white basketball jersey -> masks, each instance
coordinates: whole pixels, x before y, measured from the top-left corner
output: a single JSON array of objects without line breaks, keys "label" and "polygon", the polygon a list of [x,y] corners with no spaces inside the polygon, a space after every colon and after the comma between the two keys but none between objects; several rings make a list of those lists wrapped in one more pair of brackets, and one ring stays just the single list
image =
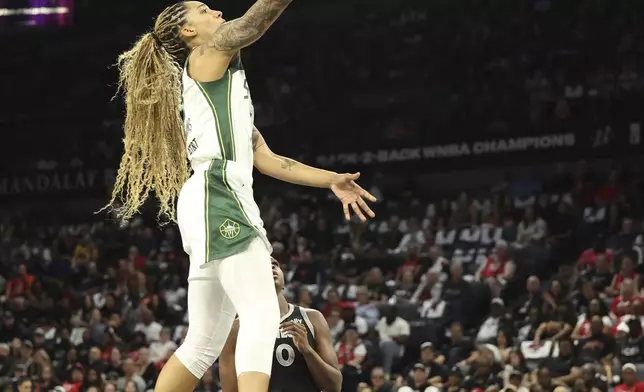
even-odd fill
[{"label": "white basketball jersey", "polygon": [[[259,233],[269,247],[259,210],[253,195],[253,156],[252,137],[254,118],[254,112],[247,80],[239,56],[236,56],[222,78],[214,82],[198,82],[188,76],[187,63],[183,73],[183,107],[188,158],[196,175],[206,175],[206,203],[211,205],[207,218],[210,222],[211,237],[212,245],[208,260],[212,260],[217,256],[228,255],[247,245],[251,239]],[[255,234],[243,228],[255,229]]]}]

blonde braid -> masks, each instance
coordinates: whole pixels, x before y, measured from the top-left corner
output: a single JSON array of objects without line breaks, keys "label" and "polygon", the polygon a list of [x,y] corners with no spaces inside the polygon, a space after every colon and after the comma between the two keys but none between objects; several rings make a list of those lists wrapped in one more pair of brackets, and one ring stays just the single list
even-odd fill
[{"label": "blonde braid", "polygon": [[189,53],[188,48],[180,35],[180,29],[185,22],[187,10],[182,2],[165,9],[157,18],[153,32],[144,34],[131,49],[121,54],[118,59],[119,76],[119,88],[125,93],[126,113],[124,128],[124,150],[110,202],[105,208],[115,208],[119,220],[126,221],[138,212],[153,190],[159,204],[158,217],[162,220],[176,220],[176,201],[182,187],[190,173],[187,163],[184,128],[180,111],[182,95],[181,62]]}]

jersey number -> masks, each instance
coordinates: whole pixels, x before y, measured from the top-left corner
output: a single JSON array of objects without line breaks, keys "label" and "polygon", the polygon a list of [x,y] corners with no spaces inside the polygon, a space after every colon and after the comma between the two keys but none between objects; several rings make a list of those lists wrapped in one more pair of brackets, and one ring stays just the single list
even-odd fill
[{"label": "jersey number", "polygon": [[295,354],[294,349],[290,345],[283,343],[278,346],[275,351],[276,360],[280,365],[284,367],[290,367],[293,363],[295,358]]},{"label": "jersey number", "polygon": [[244,88],[246,91],[246,96],[245,94],[244,99],[249,99],[250,95],[250,92],[247,79],[244,79]]}]

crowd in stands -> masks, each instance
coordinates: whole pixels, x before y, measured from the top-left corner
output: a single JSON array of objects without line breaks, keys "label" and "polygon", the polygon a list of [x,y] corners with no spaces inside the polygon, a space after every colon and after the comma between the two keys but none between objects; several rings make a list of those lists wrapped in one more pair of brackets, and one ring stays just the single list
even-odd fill
[{"label": "crowd in stands", "polygon": [[[553,173],[549,181],[518,178],[490,189],[441,197],[407,192],[381,193],[376,186],[370,190],[383,201],[374,207],[378,218],[368,224],[341,221],[338,206],[321,193],[270,195],[256,189],[264,222],[287,281],[285,292],[291,302],[320,310],[328,321],[344,377],[343,392],[644,391],[644,214],[642,176],[636,167],[599,174],[583,167]],[[403,140],[418,143],[442,143],[446,135],[467,138],[572,127],[608,127],[616,122],[641,120],[643,47],[642,1],[435,1],[426,10],[381,14],[369,12],[360,21],[316,28],[293,21],[276,27],[245,55],[260,127],[275,150],[300,153],[377,147]],[[176,226],[159,227],[146,213],[123,227],[88,212],[82,221],[54,214],[2,216],[0,224],[0,391],[143,392],[153,389],[159,370],[186,335],[187,261]],[[114,92],[115,69],[105,70],[136,34],[130,26],[81,34],[72,30],[54,34],[65,44],[43,45],[38,35],[0,42],[0,49],[11,61],[0,63],[0,70],[15,77],[4,79],[0,97],[6,104],[0,125],[14,137],[0,158],[0,169],[17,170],[57,166],[111,167],[118,158],[122,114],[117,100],[109,109],[105,104]],[[199,392],[220,392],[216,363],[197,387]],[[33,89],[42,90],[35,105]]]},{"label": "crowd in stands", "polygon": [[[244,51],[243,57],[252,89],[258,125],[276,151],[298,155],[381,148],[397,144],[435,144],[480,138],[584,129],[588,132],[631,121],[641,121],[643,60],[642,21],[634,16],[642,13],[641,1],[575,0],[568,1],[530,0],[489,2],[436,0],[427,2],[412,2],[396,11],[380,12],[375,4],[351,20],[325,21],[313,26],[310,19],[283,17],[259,43]],[[54,159],[64,165],[75,157],[88,164],[115,164],[121,135],[122,109],[119,98],[107,105],[115,90],[115,59],[148,24],[159,3],[146,2],[144,19],[132,21],[125,14],[110,23],[118,23],[118,28],[100,29],[80,26],[75,30],[42,33],[57,45],[41,45],[43,37],[33,33],[29,36],[2,41],[0,49],[11,60],[0,65],[2,72],[15,77],[3,80],[2,99],[7,105],[3,126],[20,129],[11,148],[40,159]],[[31,129],[41,129],[41,122],[47,122],[49,132],[42,132],[41,143],[33,143]],[[33,104],[32,87],[43,86],[37,106]],[[14,167],[16,163],[9,150],[1,167]],[[48,63],[43,70],[29,64]],[[306,5],[294,4],[294,11]]]},{"label": "crowd in stands", "polygon": [[[260,205],[276,258],[285,270],[287,299],[299,305],[319,309],[327,319],[344,377],[343,392],[475,391],[510,390],[640,391],[644,384],[644,338],[641,324],[644,319],[643,280],[642,182],[638,173],[614,172],[607,176],[582,169],[558,173],[548,182],[512,181],[479,194],[464,194],[442,200],[384,197],[376,220],[367,225],[332,219],[341,215],[323,194],[292,197],[264,197]],[[6,389],[79,392],[125,391],[142,392],[153,389],[158,372],[186,334],[186,259],[176,227],[156,228],[154,221],[141,216],[123,227],[91,217],[86,222],[63,224],[40,217],[36,220],[6,219],[0,226],[0,252],[2,296],[0,335],[0,385]],[[219,392],[216,363],[197,390]]]}]

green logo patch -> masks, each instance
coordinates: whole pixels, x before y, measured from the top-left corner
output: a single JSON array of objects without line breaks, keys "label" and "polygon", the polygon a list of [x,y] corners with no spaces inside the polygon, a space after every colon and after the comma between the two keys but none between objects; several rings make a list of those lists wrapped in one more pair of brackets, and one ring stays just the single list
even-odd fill
[{"label": "green logo patch", "polygon": [[239,235],[240,231],[240,226],[237,222],[227,219],[219,226],[219,232],[224,238],[229,240],[233,239]]}]

